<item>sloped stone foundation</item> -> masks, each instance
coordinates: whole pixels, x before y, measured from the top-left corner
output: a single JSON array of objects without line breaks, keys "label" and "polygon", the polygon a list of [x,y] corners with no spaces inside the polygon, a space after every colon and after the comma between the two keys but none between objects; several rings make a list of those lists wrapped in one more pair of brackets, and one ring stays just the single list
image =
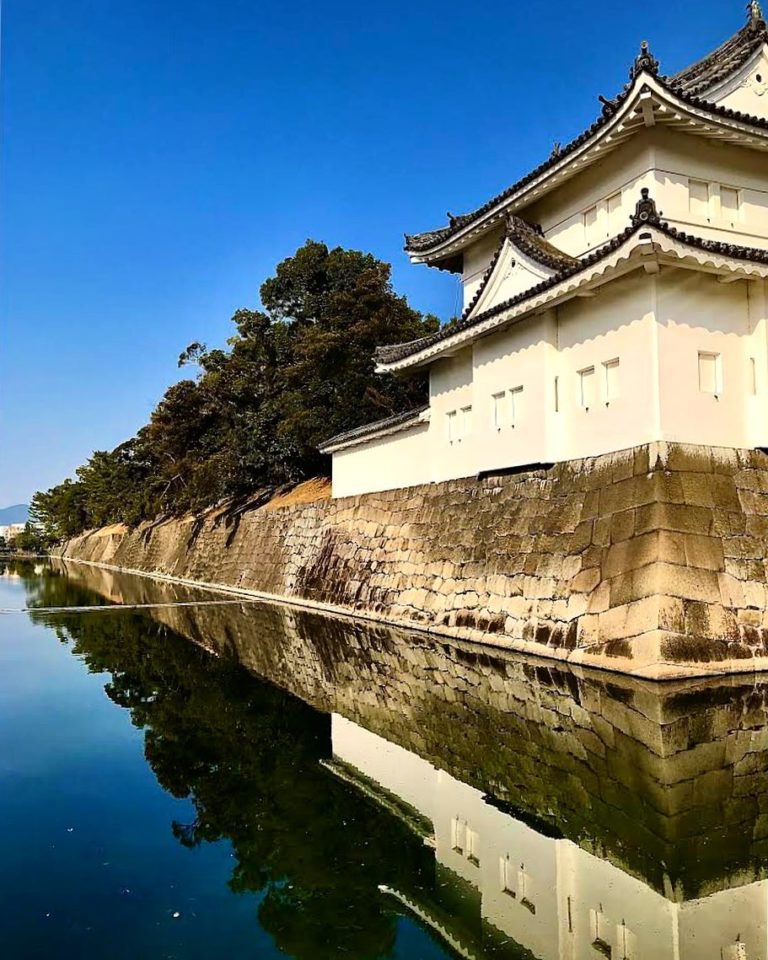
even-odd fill
[{"label": "sloped stone foundation", "polygon": [[448,635],[653,678],[768,669],[768,456],[761,452],[653,444],[605,456],[558,464],[551,468],[505,476],[471,479],[273,509],[264,506],[230,520],[225,511],[142,526],[132,532],[116,527],[88,533],[65,544],[59,552],[64,557],[160,576],[280,598]]}]

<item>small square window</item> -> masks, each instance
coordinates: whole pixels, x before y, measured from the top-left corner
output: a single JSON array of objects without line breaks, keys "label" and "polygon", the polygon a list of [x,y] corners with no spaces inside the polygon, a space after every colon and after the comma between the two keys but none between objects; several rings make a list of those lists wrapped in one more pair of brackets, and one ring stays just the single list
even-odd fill
[{"label": "small square window", "polygon": [[708,182],[693,179],[689,179],[689,208],[691,213],[698,217],[704,218],[708,219],[710,214],[710,186]]},{"label": "small square window", "polygon": [[740,213],[740,191],[734,188],[721,186],[720,191],[721,213],[723,219],[733,225],[738,221]]},{"label": "small square window", "polygon": [[467,437],[471,431],[471,421],[472,409],[471,405],[463,407],[460,411],[460,434],[459,439],[463,439]]},{"label": "small square window", "polygon": [[514,899],[516,896],[514,885],[515,871],[510,860],[509,856],[500,858],[500,884],[502,892]]},{"label": "small square window", "polygon": [[510,413],[511,423],[513,427],[518,423],[522,415],[523,397],[523,387],[520,386],[509,390],[510,400]]},{"label": "small square window", "polygon": [[501,391],[492,395],[492,426],[497,430],[501,430],[505,422],[505,407],[506,391]]},{"label": "small square window", "polygon": [[622,194],[619,192],[607,198],[606,203],[608,227],[607,231],[607,235],[612,236],[620,231],[623,225],[622,222],[621,212]]},{"label": "small square window", "polygon": [[453,850],[458,853],[463,854],[465,849],[466,824],[458,818],[452,818],[451,825],[451,845]]},{"label": "small square window", "polygon": [[584,212],[583,217],[583,221],[585,236],[585,241],[588,246],[593,244],[598,239],[596,233],[598,214],[598,207],[595,205]]},{"label": "small square window", "polygon": [[457,413],[455,410],[447,413],[446,416],[446,424],[447,438],[449,443],[455,442],[458,438],[458,422]]},{"label": "small square window", "polygon": [[700,351],[698,355],[699,387],[701,392],[717,396],[721,395],[722,391],[722,383],[721,358],[719,353],[706,352]]},{"label": "small square window", "polygon": [[738,940],[722,949],[722,955],[723,960],[748,960],[748,956],[745,942]]},{"label": "small square window", "polygon": [[579,385],[579,402],[582,407],[587,410],[594,406],[595,396],[594,397],[595,389],[594,380],[595,368],[593,366],[578,371]]},{"label": "small square window", "polygon": [[605,402],[607,404],[618,399],[620,395],[619,374],[619,359],[616,358],[603,363]]},{"label": "small square window", "polygon": [[473,865],[478,866],[480,862],[479,857],[479,836],[477,832],[467,827],[465,832],[466,834],[466,846],[465,851],[466,857]]}]

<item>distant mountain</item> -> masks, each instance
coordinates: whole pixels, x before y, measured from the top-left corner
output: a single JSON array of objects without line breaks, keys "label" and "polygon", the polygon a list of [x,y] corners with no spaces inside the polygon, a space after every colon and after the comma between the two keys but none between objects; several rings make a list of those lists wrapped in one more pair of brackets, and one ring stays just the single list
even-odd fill
[{"label": "distant mountain", "polygon": [[0,525],[16,523],[25,523],[28,519],[29,505],[25,504],[17,504],[0,509]]}]

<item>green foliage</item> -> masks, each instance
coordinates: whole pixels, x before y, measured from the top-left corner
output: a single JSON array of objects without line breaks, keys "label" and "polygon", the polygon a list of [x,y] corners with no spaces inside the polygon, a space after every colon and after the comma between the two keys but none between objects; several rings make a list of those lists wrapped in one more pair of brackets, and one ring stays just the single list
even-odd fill
[{"label": "green foliage", "polygon": [[19,552],[35,554],[44,554],[47,550],[49,545],[46,538],[41,530],[28,521],[21,532],[14,537],[12,545],[15,551]]},{"label": "green foliage", "polygon": [[277,266],[275,275],[264,282],[260,292],[263,310],[239,309],[233,318],[236,330],[226,349],[208,349],[200,342],[191,343],[179,358],[179,366],[194,364],[200,369],[196,379],[185,379],[169,388],[138,435],[112,451],[96,451],[75,478],[34,496],[32,512],[51,541],[70,537],[86,529],[119,522],[132,526],[144,519],[199,509],[272,485],[293,482],[328,472],[329,464],[317,447],[335,433],[417,406],[427,398],[424,375],[410,379],[375,375],[373,353],[378,344],[409,341],[437,330],[437,319],[416,312],[392,290],[390,266],[367,254],[310,241]]}]

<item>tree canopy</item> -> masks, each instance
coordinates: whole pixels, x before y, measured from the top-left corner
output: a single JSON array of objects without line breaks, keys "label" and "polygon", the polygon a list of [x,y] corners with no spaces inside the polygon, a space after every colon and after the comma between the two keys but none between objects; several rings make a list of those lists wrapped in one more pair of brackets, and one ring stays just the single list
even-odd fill
[{"label": "tree canopy", "polygon": [[121,522],[132,526],[144,519],[196,510],[273,485],[290,483],[328,472],[328,459],[319,453],[318,446],[335,433],[417,406],[427,398],[423,374],[409,379],[374,374],[373,353],[376,345],[414,340],[438,329],[437,319],[414,310],[391,286],[391,267],[370,254],[309,240],[282,263],[260,289],[261,310],[239,309],[233,317],[235,332],[224,349],[209,349],[199,341],[189,345],[179,358],[179,366],[198,366],[197,375],[171,385],[137,435],[111,451],[97,450],[72,478],[33,496],[32,515],[51,541],[70,537],[86,529]]}]

